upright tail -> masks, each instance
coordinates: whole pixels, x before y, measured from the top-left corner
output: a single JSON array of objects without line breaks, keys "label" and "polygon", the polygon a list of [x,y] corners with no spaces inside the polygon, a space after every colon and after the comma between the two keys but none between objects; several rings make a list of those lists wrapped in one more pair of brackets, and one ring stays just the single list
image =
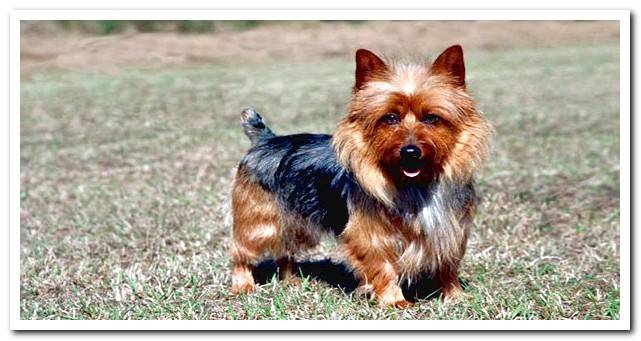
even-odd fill
[{"label": "upright tail", "polygon": [[270,138],[276,136],[265,124],[261,115],[252,108],[247,108],[242,111],[241,116],[241,122],[245,133],[249,138],[253,146],[254,145],[264,139]]}]

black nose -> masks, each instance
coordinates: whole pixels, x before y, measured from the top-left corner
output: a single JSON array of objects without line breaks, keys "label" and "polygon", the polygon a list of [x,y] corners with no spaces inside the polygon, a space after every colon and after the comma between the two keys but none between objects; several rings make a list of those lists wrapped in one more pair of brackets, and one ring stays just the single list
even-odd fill
[{"label": "black nose", "polygon": [[402,159],[415,160],[420,159],[421,155],[421,151],[419,147],[415,145],[408,145],[401,148],[400,153]]}]

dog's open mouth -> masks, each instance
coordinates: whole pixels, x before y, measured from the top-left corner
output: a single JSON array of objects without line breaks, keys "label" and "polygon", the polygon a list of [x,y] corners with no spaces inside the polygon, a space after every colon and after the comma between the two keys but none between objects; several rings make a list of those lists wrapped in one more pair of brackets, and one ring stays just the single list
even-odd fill
[{"label": "dog's open mouth", "polygon": [[417,176],[421,173],[421,169],[409,169],[403,168],[401,169],[404,175],[410,178],[413,178]]}]

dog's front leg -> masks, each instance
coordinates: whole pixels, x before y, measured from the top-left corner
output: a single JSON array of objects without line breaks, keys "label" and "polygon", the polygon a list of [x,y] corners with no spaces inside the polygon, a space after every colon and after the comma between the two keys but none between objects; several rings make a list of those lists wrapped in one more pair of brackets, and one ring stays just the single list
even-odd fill
[{"label": "dog's front leg", "polygon": [[394,306],[402,308],[412,305],[404,297],[399,284],[399,276],[394,264],[397,257],[394,251],[392,242],[381,223],[369,216],[353,214],[342,236],[342,245],[346,258],[360,279],[363,286],[371,288],[379,304],[383,306]]}]

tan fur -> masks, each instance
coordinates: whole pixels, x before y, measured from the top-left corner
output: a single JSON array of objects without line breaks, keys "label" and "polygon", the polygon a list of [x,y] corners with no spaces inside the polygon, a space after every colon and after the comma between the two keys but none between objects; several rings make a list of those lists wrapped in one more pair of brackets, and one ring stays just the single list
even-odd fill
[{"label": "tan fur", "polygon": [[337,129],[334,135],[333,141],[339,161],[344,165],[349,165],[348,168],[354,170],[354,174],[357,178],[359,182],[369,193],[388,206],[392,206],[395,193],[394,187],[377,166],[376,161],[377,156],[373,152],[369,152],[366,144],[362,140],[360,128],[356,123],[344,122]]},{"label": "tan fur", "polygon": [[467,181],[478,171],[489,152],[489,138],[493,131],[492,127],[481,117],[475,115],[471,115],[463,122],[464,128],[463,133],[458,136],[458,140],[456,145],[444,167],[444,175],[453,181],[458,182],[463,182]]},{"label": "tan fur", "polygon": [[239,168],[232,186],[232,203],[233,221],[232,238],[230,246],[230,254],[233,265],[232,278],[232,292],[236,294],[243,293],[248,293],[254,290],[254,281],[252,273],[254,265],[265,253],[269,253],[276,257],[282,279],[290,278],[293,271],[293,263],[291,256],[301,250],[316,246],[320,239],[320,234],[310,234],[314,229],[302,229],[303,220],[285,213],[280,208],[275,198],[247,176],[244,170]]}]

